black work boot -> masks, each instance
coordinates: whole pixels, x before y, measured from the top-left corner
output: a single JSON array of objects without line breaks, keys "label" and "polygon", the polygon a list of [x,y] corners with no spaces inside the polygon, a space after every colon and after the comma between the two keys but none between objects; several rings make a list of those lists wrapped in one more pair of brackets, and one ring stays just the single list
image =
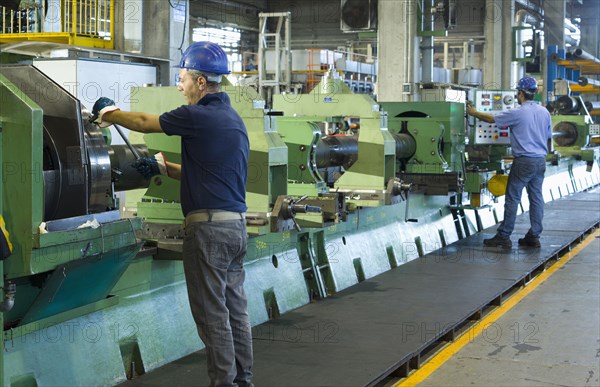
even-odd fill
[{"label": "black work boot", "polygon": [[488,247],[500,247],[508,249],[512,248],[512,241],[508,238],[503,237],[497,234],[492,238],[486,239],[483,240],[483,244]]},{"label": "black work boot", "polygon": [[518,241],[519,246],[529,247],[533,247],[537,248],[541,247],[541,244],[539,238],[534,237],[529,234],[526,234],[522,239],[521,237]]}]

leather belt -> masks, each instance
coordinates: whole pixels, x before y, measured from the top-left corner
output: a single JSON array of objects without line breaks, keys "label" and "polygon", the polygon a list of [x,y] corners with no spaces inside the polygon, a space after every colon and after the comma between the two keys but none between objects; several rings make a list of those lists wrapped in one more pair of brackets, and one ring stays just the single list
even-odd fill
[{"label": "leather belt", "polygon": [[214,212],[193,212],[187,215],[185,219],[184,225],[188,225],[193,223],[202,222],[220,221],[235,220],[245,220],[245,214],[236,212],[224,211],[216,211]]}]

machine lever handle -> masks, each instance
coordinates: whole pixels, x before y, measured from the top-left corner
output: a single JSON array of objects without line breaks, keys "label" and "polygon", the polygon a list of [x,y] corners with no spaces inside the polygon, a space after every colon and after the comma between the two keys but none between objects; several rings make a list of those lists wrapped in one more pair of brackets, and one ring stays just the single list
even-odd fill
[{"label": "machine lever handle", "polygon": [[141,157],[137,150],[129,141],[125,135],[124,134],[121,127],[116,124],[113,123],[113,124],[117,131],[128,147],[130,149],[136,160],[141,158],[139,157]]}]

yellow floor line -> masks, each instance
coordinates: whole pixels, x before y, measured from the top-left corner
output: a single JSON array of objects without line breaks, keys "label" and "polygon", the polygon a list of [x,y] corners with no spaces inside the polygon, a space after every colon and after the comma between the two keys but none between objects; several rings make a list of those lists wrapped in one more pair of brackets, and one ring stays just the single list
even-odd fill
[{"label": "yellow floor line", "polygon": [[503,315],[528,295],[547,279],[563,266],[596,238],[600,236],[600,231],[596,230],[557,262],[536,277],[521,290],[514,294],[500,306],[491,312],[462,334],[454,341],[430,359],[417,370],[413,373],[403,380],[395,384],[394,387],[415,386],[423,381],[467,344],[472,341]]}]

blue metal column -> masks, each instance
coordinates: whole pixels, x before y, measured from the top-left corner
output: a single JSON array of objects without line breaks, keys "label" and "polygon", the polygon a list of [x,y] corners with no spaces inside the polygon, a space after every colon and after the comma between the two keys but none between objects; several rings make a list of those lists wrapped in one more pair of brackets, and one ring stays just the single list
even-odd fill
[{"label": "blue metal column", "polygon": [[[582,71],[573,69],[572,72],[572,78],[569,80],[571,80],[575,83],[578,83],[578,80]],[[574,96],[578,96],[582,94],[581,93],[570,93]]]},{"label": "blue metal column", "polygon": [[544,84],[546,85],[546,102],[552,102],[555,100],[554,93],[554,80],[557,79],[558,71],[558,66],[557,61],[559,57],[557,45],[547,46],[547,66],[546,79]]},{"label": "blue metal column", "polygon": [[566,68],[565,71],[565,75],[564,79],[571,81],[573,77],[573,70],[569,68]]},{"label": "blue metal column", "polygon": [[[565,73],[566,68],[563,66],[559,66],[558,71],[558,78],[561,79],[566,79],[566,71]],[[566,52],[564,48],[558,50],[558,54],[560,59],[565,59]]]}]

